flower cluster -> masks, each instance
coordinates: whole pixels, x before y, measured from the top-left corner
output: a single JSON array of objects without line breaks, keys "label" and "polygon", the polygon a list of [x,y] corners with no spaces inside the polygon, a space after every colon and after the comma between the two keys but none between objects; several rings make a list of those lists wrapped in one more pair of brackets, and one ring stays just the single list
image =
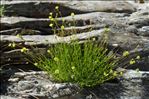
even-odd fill
[{"label": "flower cluster", "polygon": [[24,53],[29,50],[30,49],[28,49],[25,47],[24,47],[20,50],[23,54]]},{"label": "flower cluster", "polygon": [[13,43],[9,43],[8,46],[14,48],[16,47],[16,43],[14,41]]}]

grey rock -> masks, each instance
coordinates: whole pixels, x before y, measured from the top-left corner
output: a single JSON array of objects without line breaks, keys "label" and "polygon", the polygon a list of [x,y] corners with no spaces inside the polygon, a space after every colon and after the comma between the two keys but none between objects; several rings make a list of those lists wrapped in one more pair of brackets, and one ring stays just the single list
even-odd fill
[{"label": "grey rock", "polygon": [[128,26],[127,31],[127,32],[137,34],[138,30],[134,25],[130,25],[132,26]]},{"label": "grey rock", "polygon": [[138,50],[139,48],[144,49],[149,47],[147,46],[149,43],[149,38],[147,37],[141,37],[137,36],[132,33],[130,33],[124,32],[123,34],[119,33],[120,34],[112,33],[111,34],[109,37],[109,43],[110,45],[114,44],[118,44],[119,46],[120,47],[124,50],[129,50],[130,51],[134,49],[138,46]]},{"label": "grey rock", "polygon": [[55,44],[59,42],[70,42],[72,40],[78,40],[76,39],[82,40],[93,37],[100,36],[101,36],[104,31],[104,29],[100,29],[102,30],[94,30],[90,32],[87,32],[79,34],[69,36],[65,37],[59,37],[55,35],[42,36],[40,35],[28,35],[22,36],[23,40],[22,39],[15,36],[5,35],[1,35],[1,41],[5,41],[16,42],[23,42],[25,40],[27,45],[38,44]]},{"label": "grey rock", "polygon": [[59,8],[61,12],[62,16],[66,16],[70,15],[71,12],[73,12],[77,14],[85,13],[90,12],[112,12],[127,13],[131,13],[137,10],[136,9],[134,6],[127,2],[123,1],[119,2],[121,1],[98,1],[94,2],[92,1],[88,2],[82,1],[15,1],[9,2],[5,1],[5,3],[3,0],[2,5],[5,5],[6,11],[5,10],[5,15],[10,16],[21,16],[30,17],[43,18],[48,17],[50,12],[52,12],[56,5],[57,5],[61,6]]},{"label": "grey rock", "polygon": [[38,26],[38,28],[43,27],[48,27],[49,22],[50,23],[49,19],[38,19],[32,18],[18,17],[3,17],[2,16],[1,20],[0,24],[1,22],[1,27],[0,27],[2,30],[6,28],[19,28],[20,27],[25,28],[29,28],[36,29]]},{"label": "grey rock", "polygon": [[149,26],[149,11],[147,10],[142,10],[138,11],[132,14],[131,15],[129,18],[128,24],[133,25],[135,25],[137,27]]},{"label": "grey rock", "polygon": [[87,11],[91,11],[94,12],[92,11],[105,12],[121,12],[126,13],[124,12],[129,13],[134,12],[136,10],[135,7],[127,2],[121,1],[122,2],[116,1],[109,1],[111,2],[107,1],[100,1],[96,2],[92,1],[88,2],[82,1],[80,2],[76,1],[72,1],[74,2],[69,2],[69,5],[70,3],[73,8],[77,7],[75,8],[79,9],[83,9]]},{"label": "grey rock", "polygon": [[[0,98],[3,99],[16,99],[16,97],[7,96],[1,95],[0,94]],[[17,97],[17,99],[23,99],[25,98],[21,98]]]},{"label": "grey rock", "polygon": [[48,32],[45,33],[38,30],[29,29],[15,28],[13,29],[4,30],[0,31],[1,36],[2,35],[18,35],[16,34],[25,35],[40,35],[51,34],[49,32],[47,33]]},{"label": "grey rock", "polygon": [[[8,81],[11,83],[9,87],[8,85],[8,93],[11,94],[16,94],[20,96],[21,97],[29,97],[30,95],[36,97],[45,97],[47,99],[46,96],[47,97],[49,97],[48,99],[50,99],[60,97],[69,95],[73,94],[79,90],[77,86],[77,85],[63,83],[59,83],[51,82],[49,76],[48,78],[47,73],[43,72],[37,72],[33,71],[35,72],[23,72],[25,73],[19,72],[15,73],[15,75]],[[16,79],[17,78],[20,80],[16,82],[15,83],[13,79]]]},{"label": "grey rock", "polygon": [[137,34],[143,36],[149,36],[149,26],[144,26],[138,30]]},{"label": "grey rock", "polygon": [[[113,25],[117,26],[121,25],[121,26],[125,27],[126,20],[123,19],[124,16],[125,18],[125,13],[119,14],[113,13],[97,12],[93,12],[91,13],[83,14],[79,14],[74,16],[74,19],[71,16],[59,18],[57,20],[59,21],[56,23],[61,24],[62,24],[62,21],[64,18],[65,22],[66,23],[67,23],[65,27],[67,27],[74,26],[74,21],[75,19],[75,26],[79,26],[93,25],[97,25],[98,27],[113,26]],[[49,27],[50,21],[48,18],[35,18],[19,17],[2,17],[1,20],[1,29],[16,28],[21,28],[19,27],[33,29],[37,29],[37,30],[41,28],[51,28]]]},{"label": "grey rock", "polygon": [[123,76],[119,79],[121,81],[118,83],[106,83],[101,85],[94,88],[86,89],[84,89],[82,93],[77,94],[76,97],[79,99],[87,99],[88,96],[93,97],[88,99],[92,99],[98,99],[96,98],[105,99],[147,99],[149,96],[149,91],[148,93],[149,87],[149,83],[148,85],[149,79],[149,72],[145,72],[141,71],[139,72],[132,70],[126,70],[126,71]]},{"label": "grey rock", "polygon": [[[74,40],[78,39],[80,40],[84,40],[88,38],[97,37],[98,37],[100,41],[100,39],[104,31],[104,29],[100,29],[102,30],[95,30],[88,32],[78,34],[64,37],[60,37],[55,35],[48,35],[44,36],[38,35],[28,35],[22,36],[23,40],[22,39],[15,36],[5,35],[1,35],[1,41],[6,41],[20,43],[20,42],[24,42],[25,39],[25,45],[33,45],[44,44],[42,45],[46,44],[46,45],[50,44],[54,44],[60,42],[68,42],[73,39]],[[110,45],[114,44],[118,44],[119,45],[123,48],[127,50],[131,50],[137,46],[139,44],[140,47],[143,48],[148,46],[145,46],[149,44],[149,40],[148,37],[144,37],[140,38],[140,37],[133,35],[135,34],[125,33],[122,34],[118,33],[120,34],[114,33],[109,33],[109,43]],[[125,38],[125,39],[122,38],[126,37]],[[127,43],[127,47],[126,45]]]},{"label": "grey rock", "polygon": [[[147,90],[149,90],[149,72],[142,71],[126,70],[124,69],[125,72],[123,76],[117,79],[119,80],[118,83],[107,83],[100,85],[102,86],[97,86],[93,88],[85,88],[79,92],[78,94],[78,91],[80,91],[80,88],[76,85],[75,84],[57,83],[52,82],[45,72],[19,72],[15,73],[15,75],[11,77],[11,79],[15,79],[17,78],[20,80],[16,82],[12,82],[10,79],[10,85],[8,86],[8,90],[9,94],[13,93],[14,94],[18,94],[19,97],[28,97],[31,95],[35,97],[42,97],[45,99],[51,99],[52,97],[58,99],[56,98],[61,99],[60,97],[63,97],[65,99],[75,99],[96,99],[97,97],[103,99],[147,99],[148,96],[149,98],[149,94]],[[25,87],[20,87],[20,84],[22,85]],[[67,95],[70,95],[70,97],[67,97]]]}]

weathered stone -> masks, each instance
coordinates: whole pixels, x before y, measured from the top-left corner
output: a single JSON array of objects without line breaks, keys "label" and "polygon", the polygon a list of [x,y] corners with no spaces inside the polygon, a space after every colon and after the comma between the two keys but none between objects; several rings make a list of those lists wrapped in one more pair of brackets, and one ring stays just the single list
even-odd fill
[{"label": "weathered stone", "polygon": [[27,29],[17,28],[13,28],[15,29],[4,30],[0,31],[0,34],[3,35],[18,35],[16,34],[25,35],[40,35],[51,34],[48,32],[49,33],[45,32],[47,33],[43,32],[39,31],[40,30]]},{"label": "weathered stone", "polygon": [[[16,99],[16,97],[7,96],[1,95],[0,94],[1,99]],[[21,99],[23,99],[22,97]],[[18,97],[18,99],[19,99],[19,98]]]},{"label": "weathered stone", "polygon": [[[56,19],[59,21],[56,23],[61,24],[62,24],[62,20],[65,20],[66,26],[67,27],[74,26],[74,20],[75,22],[75,26],[82,26],[89,25],[93,25],[93,24],[98,26],[100,27],[111,26],[116,25],[114,26],[118,26],[122,24],[120,23],[124,23],[122,25],[124,26],[125,26],[125,22],[126,23],[124,19],[122,19],[125,15],[124,13],[122,14],[109,13],[101,12],[95,12],[91,13],[83,14],[76,15],[75,14],[74,19],[70,16]],[[49,27],[50,21],[48,18],[34,18],[18,17],[2,17],[1,20],[1,29],[16,28],[23,27],[21,28],[37,29],[37,30],[41,28],[51,28]]]},{"label": "weathered stone", "polygon": [[136,12],[132,14],[131,15],[129,18],[128,24],[133,25],[135,25],[137,27],[149,26],[149,11],[147,10],[143,10]]},{"label": "weathered stone", "polygon": [[[45,72],[19,72],[15,73],[15,75],[10,78],[12,80],[9,80],[11,84],[8,87],[8,92],[14,94],[18,95],[20,97],[29,97],[30,95],[34,97],[44,97],[44,99],[49,99],[63,96],[66,98],[63,99],[68,99],[73,98],[71,99],[76,99],[80,98],[87,99],[87,97],[93,97],[90,99],[93,99],[99,97],[102,99],[121,99],[121,98],[125,99],[129,98],[140,99],[147,99],[148,96],[149,98],[149,94],[147,90],[149,90],[149,72],[139,71],[129,70],[125,70],[125,71],[124,75],[120,78],[118,78],[118,81],[114,83],[110,82],[103,84],[94,88],[84,88],[81,92],[77,93],[81,89],[76,85],[72,84],[60,83],[55,83],[51,82],[49,77],[47,76]],[[15,83],[13,79],[17,79],[15,78],[17,78],[20,80],[16,82]],[[70,95],[69,97],[65,97],[65,96]]]},{"label": "weathered stone", "polygon": [[1,23],[0,21],[1,25],[0,23],[1,27],[0,28],[3,29],[12,28],[16,28],[20,27],[25,28],[29,28],[36,29],[42,27],[48,27],[49,21],[50,23],[49,19],[38,19],[32,18],[18,17],[4,17],[2,18],[1,19]]},{"label": "weathered stone", "polygon": [[22,42],[26,41],[24,42],[28,45],[32,44],[30,45],[35,44],[54,44],[60,42],[70,42],[72,40],[78,40],[76,39],[83,40],[89,38],[101,36],[104,31],[104,29],[100,29],[102,30],[94,30],[90,32],[83,33],[69,36],[65,37],[59,37],[55,35],[49,35],[43,36],[39,35],[35,35],[29,36],[31,35],[22,36],[23,40],[22,39],[15,36],[5,35],[1,35],[1,41],[5,41],[16,42]]},{"label": "weathered stone", "polygon": [[149,36],[149,26],[143,26],[142,28],[138,29],[138,30],[137,34],[143,36]]},{"label": "weathered stone", "polygon": [[[8,87],[8,91],[11,95],[12,92],[12,94],[16,94],[23,97],[29,97],[30,95],[36,97],[44,97],[46,99],[48,98],[45,97],[49,97],[48,99],[49,99],[65,96],[70,95],[76,93],[79,89],[77,85],[70,84],[64,83],[57,83],[51,82],[49,76],[48,78],[47,73],[43,72],[37,72],[33,71],[35,72],[26,72],[22,73],[22,72],[15,73],[15,74],[11,79],[10,77],[9,82],[12,84]],[[18,81],[14,82],[14,78],[15,80],[17,77]]]},{"label": "weathered stone", "polygon": [[123,2],[115,1],[100,1],[96,2],[90,1],[91,2],[81,1],[16,1],[8,2],[4,1],[6,2],[2,2],[2,5],[5,5],[6,11],[5,10],[5,15],[12,16],[21,16],[30,17],[43,18],[48,17],[50,12],[54,12],[53,11],[56,5],[58,5],[61,12],[62,16],[66,16],[70,15],[71,12],[73,12],[77,14],[81,13],[94,12],[108,12],[131,13],[135,11],[137,9],[134,6],[127,2],[121,1]]}]

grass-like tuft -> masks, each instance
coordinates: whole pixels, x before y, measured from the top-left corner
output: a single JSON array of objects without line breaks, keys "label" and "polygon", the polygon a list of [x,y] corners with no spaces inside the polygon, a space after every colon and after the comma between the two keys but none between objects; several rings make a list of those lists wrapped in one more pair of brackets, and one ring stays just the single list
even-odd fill
[{"label": "grass-like tuft", "polygon": [[98,44],[94,43],[90,40],[88,40],[88,41],[82,44],[81,45],[78,41],[74,41],[70,43],[60,43],[55,45],[47,50],[48,55],[46,56],[42,55],[35,57],[35,54],[33,57],[34,65],[41,69],[45,71],[54,78],[55,81],[60,82],[67,82],[76,83],[83,87],[89,87],[104,83],[106,81],[114,78],[118,76],[119,74],[115,69],[115,68],[117,61],[115,58],[115,54],[114,53],[110,54],[108,54],[108,49],[106,48],[106,44],[100,43],[102,44]]},{"label": "grass-like tuft", "polygon": [[0,17],[4,16],[4,13],[5,9],[4,5],[0,5]]}]

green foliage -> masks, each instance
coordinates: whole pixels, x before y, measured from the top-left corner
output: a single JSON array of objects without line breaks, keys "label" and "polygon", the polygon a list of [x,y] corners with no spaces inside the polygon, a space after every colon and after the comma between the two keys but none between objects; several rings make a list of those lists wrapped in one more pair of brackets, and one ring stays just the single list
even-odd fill
[{"label": "green foliage", "polygon": [[4,16],[4,13],[5,9],[4,5],[0,5],[0,17]]},{"label": "green foliage", "polygon": [[114,59],[115,55],[116,54],[108,54],[108,51],[104,43],[98,44],[94,43],[90,40],[87,40],[89,41],[82,44],[79,44],[78,40],[70,43],[61,43],[57,44],[52,47],[47,51],[49,55],[47,56],[42,55],[35,57],[35,54],[33,57],[35,67],[36,66],[42,70],[47,71],[49,75],[52,75],[55,81],[62,82],[66,82],[77,83],[81,86],[83,87],[86,86],[94,86],[98,84],[101,84],[106,81],[114,78],[118,76],[118,72],[114,70],[117,60]]}]

